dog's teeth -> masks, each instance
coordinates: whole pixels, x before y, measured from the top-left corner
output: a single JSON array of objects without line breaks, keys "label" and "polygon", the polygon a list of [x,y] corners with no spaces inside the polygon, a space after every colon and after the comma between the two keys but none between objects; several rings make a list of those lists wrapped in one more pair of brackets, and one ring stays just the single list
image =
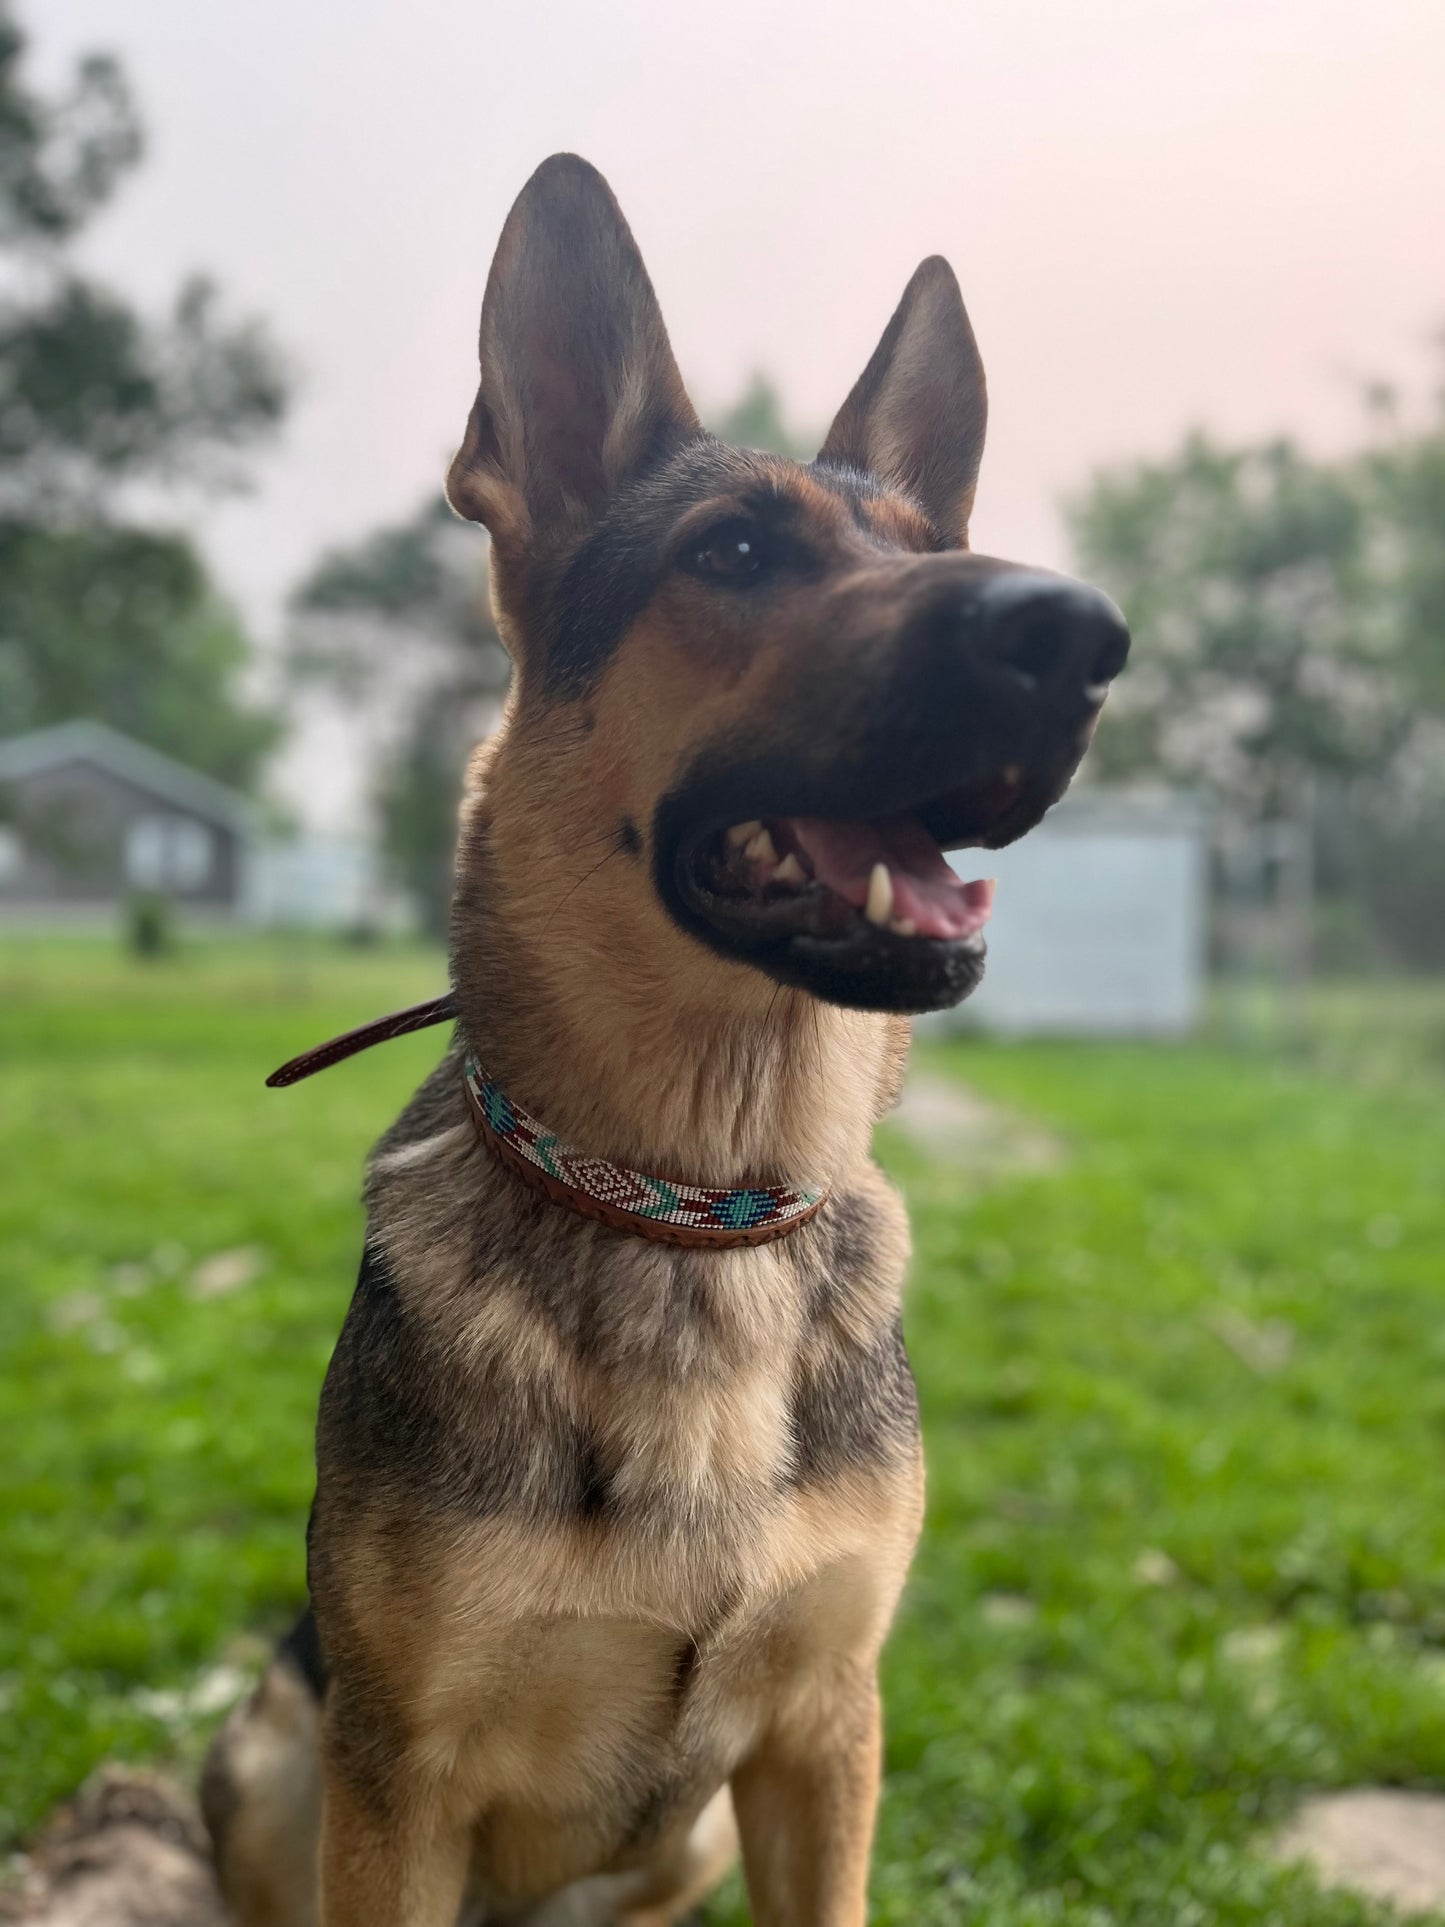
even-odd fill
[{"label": "dog's teeth", "polygon": [[1102,705],[1109,692],[1110,686],[1109,682],[1097,682],[1085,686],[1084,692],[1085,700],[1093,706]]},{"label": "dog's teeth", "polygon": [[886,926],[890,918],[894,894],[891,877],[887,865],[880,861],[873,866],[870,876],[865,907],[865,917],[877,926]]},{"label": "dog's teeth", "polygon": [[790,885],[798,885],[806,882],[806,874],[794,853],[790,852],[776,865],[771,881]]},{"label": "dog's teeth", "polygon": [[907,938],[917,935],[917,924],[913,920],[904,918],[890,918],[888,927],[896,935]]},{"label": "dog's teeth", "polygon": [[725,833],[725,842],[730,849],[744,848],[758,833],[763,828],[759,819],[731,826]]},{"label": "dog's teeth", "polygon": [[748,859],[765,864],[770,868],[778,863],[777,852],[769,831],[761,825],[745,846],[744,853]]}]

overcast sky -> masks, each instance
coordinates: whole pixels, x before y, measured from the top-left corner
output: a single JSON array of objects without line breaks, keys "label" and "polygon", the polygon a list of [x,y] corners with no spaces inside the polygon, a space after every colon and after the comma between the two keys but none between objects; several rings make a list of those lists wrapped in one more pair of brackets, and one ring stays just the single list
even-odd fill
[{"label": "overcast sky", "polygon": [[973,535],[980,550],[1063,563],[1056,501],[1100,463],[1164,449],[1195,422],[1237,437],[1286,430],[1334,447],[1357,431],[1356,380],[1373,371],[1424,379],[1426,339],[1445,316],[1445,0],[834,0],[544,0],[504,6],[457,0],[21,0],[47,80],[79,49],[104,44],[124,56],[152,135],[148,161],[98,227],[88,257],[139,296],[160,300],[190,268],[213,270],[235,302],[268,316],[300,373],[297,408],[250,501],[204,515],[201,529],[224,580],[267,629],[286,588],[324,546],[406,513],[438,483],[471,399],[477,310],[493,243],[510,201],[538,159],[563,146],[585,153],[610,177],[648,260],[688,383],[704,412],[730,399],[754,365],[774,372],[799,420],[823,425],[860,368],[918,258],[939,250],[955,263],[989,372],[993,415]]}]

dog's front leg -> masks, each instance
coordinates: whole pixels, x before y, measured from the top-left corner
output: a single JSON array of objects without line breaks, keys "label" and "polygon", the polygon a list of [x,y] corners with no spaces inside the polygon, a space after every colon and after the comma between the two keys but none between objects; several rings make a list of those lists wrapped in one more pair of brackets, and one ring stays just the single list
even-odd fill
[{"label": "dog's front leg", "polygon": [[881,1721],[876,1679],[851,1671],[841,1682],[810,1681],[811,1690],[783,1707],[752,1754],[734,1774],[732,1784],[746,1879],[756,1927],[866,1927],[868,1870],[880,1775]]},{"label": "dog's front leg", "polygon": [[356,1749],[329,1730],[323,1750],[323,1792],[320,1865],[320,1927],[455,1927],[468,1873],[470,1829],[448,1812],[443,1788],[400,1756],[379,1771],[375,1758],[357,1757]]}]

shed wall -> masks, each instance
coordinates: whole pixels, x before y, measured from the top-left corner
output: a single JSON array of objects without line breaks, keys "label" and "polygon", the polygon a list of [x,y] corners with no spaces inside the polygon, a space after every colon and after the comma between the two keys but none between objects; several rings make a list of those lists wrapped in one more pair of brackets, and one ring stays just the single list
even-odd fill
[{"label": "shed wall", "polygon": [[1081,809],[1072,820],[1067,806],[1016,845],[998,852],[964,851],[949,858],[961,875],[997,875],[1000,888],[988,938],[988,960],[984,983],[958,1014],[959,1020],[1006,1033],[1177,1035],[1191,1030],[1202,1016],[1205,979],[1206,853],[1202,821],[1183,811],[1151,813],[1143,804],[1131,823],[1128,811]]}]

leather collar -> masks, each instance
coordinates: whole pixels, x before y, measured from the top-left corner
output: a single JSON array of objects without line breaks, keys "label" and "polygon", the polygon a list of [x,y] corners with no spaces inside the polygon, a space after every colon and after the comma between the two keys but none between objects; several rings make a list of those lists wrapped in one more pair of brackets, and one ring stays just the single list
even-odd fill
[{"label": "leather collar", "polygon": [[[630,1235],[687,1248],[723,1248],[758,1245],[781,1239],[812,1218],[827,1198],[824,1189],[761,1184],[729,1187],[702,1186],[636,1171],[570,1148],[506,1096],[470,1055],[463,1071],[468,1110],[479,1137],[494,1155],[535,1191],[583,1216]],[[372,1046],[458,1017],[456,996],[450,992],[352,1029],[287,1061],[265,1080],[269,1088],[287,1087]]]},{"label": "leather collar", "polygon": [[574,1150],[516,1104],[487,1075],[475,1057],[468,1056],[463,1077],[472,1120],[482,1141],[529,1185],[553,1201],[623,1232],[651,1240],[692,1248],[721,1248],[758,1245],[784,1237],[816,1214],[826,1195],[822,1188],[769,1185],[710,1187],[645,1173]]}]

